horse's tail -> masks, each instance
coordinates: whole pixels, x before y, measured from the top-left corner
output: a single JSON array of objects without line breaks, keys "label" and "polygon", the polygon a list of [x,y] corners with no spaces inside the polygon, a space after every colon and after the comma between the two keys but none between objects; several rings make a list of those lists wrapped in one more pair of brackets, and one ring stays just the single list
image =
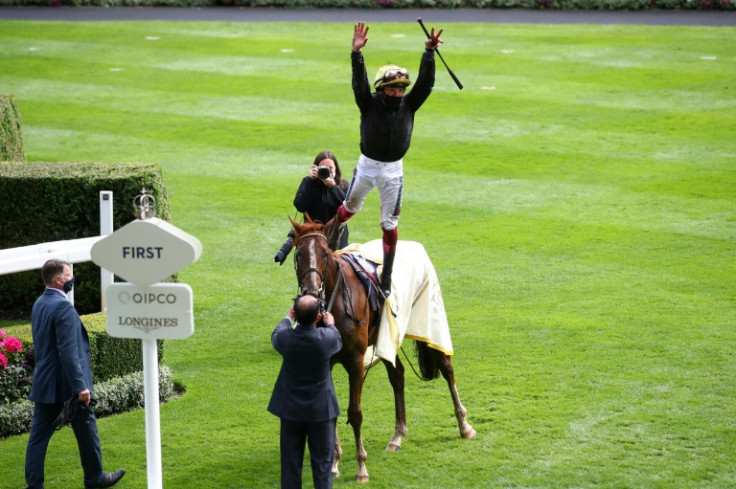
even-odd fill
[{"label": "horse's tail", "polygon": [[435,358],[429,346],[425,342],[419,341],[415,341],[417,358],[420,370],[423,380],[433,380],[439,376],[439,369],[435,361]]}]

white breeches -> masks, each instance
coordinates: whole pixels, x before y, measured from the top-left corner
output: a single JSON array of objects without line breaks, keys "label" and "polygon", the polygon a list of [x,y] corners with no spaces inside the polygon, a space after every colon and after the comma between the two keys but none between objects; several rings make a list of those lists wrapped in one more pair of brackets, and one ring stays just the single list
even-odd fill
[{"label": "white breeches", "polygon": [[378,188],[381,208],[381,227],[386,230],[391,230],[397,227],[400,213],[403,189],[403,160],[392,162],[381,162],[361,155],[344,203],[345,209],[351,213],[359,212],[369,192],[374,188]]}]

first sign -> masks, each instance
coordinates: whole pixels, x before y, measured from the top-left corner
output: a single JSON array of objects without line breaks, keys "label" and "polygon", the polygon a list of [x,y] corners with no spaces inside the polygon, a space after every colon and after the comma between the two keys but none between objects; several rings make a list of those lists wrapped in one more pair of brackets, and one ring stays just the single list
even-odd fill
[{"label": "first sign", "polygon": [[198,239],[167,222],[154,217],[149,219],[132,221],[108,236],[95,243],[91,249],[91,259],[99,266],[110,271],[128,281],[140,286],[152,285],[170,276],[194,262],[202,255],[202,245]]}]

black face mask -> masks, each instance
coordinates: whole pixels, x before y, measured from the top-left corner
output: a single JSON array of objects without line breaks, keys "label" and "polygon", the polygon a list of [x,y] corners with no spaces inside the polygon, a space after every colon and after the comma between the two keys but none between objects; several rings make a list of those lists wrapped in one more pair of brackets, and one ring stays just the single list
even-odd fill
[{"label": "black face mask", "polygon": [[64,292],[68,294],[73,288],[75,280],[75,277],[72,277],[72,279],[64,283],[63,288]]},{"label": "black face mask", "polygon": [[383,101],[386,106],[390,109],[393,110],[397,109],[400,105],[403,98],[404,97],[399,97],[389,96],[384,94],[383,97]]}]

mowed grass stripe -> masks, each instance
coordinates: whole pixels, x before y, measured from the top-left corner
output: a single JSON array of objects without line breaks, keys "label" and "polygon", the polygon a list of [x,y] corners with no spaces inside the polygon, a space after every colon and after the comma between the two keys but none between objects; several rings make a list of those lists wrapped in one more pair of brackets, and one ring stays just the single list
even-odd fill
[{"label": "mowed grass stripe", "polygon": [[[172,142],[156,137],[131,137],[115,133],[93,133],[88,131],[61,129],[38,126],[24,133],[25,139],[33,144],[36,153],[41,161],[57,161],[59,147],[76,155],[75,161],[96,161],[102,163],[116,163],[138,161],[150,161],[154,154],[157,163],[177,168],[175,175],[165,171],[166,176],[211,176],[222,178],[223,172],[227,172],[227,179],[240,179],[265,184],[274,179],[298,179],[304,172],[303,153],[290,152],[285,149],[272,151],[264,148],[229,148],[221,146],[190,144],[186,155],[176,153]],[[272,170],[266,176],[262,167],[250,165],[255,161]],[[114,148],[117,155],[114,162],[110,156],[110,148]]]},{"label": "mowed grass stripe", "polygon": [[[29,79],[17,79],[8,81],[17,88],[12,91],[16,97],[48,104],[48,98],[53,96],[54,104],[79,104],[79,93],[85,93],[84,105],[76,105],[82,108],[93,108],[115,111],[203,117],[207,120],[222,119],[229,121],[266,121],[271,122],[292,121],[306,113],[322,111],[331,111],[338,107],[338,103],[296,101],[292,99],[273,96],[243,96],[219,97],[197,92],[185,93],[169,90],[145,90],[122,88],[114,85],[85,83],[56,83],[49,80]],[[325,122],[322,126],[329,127],[329,123]]]},{"label": "mowed grass stripe", "polygon": [[[202,117],[171,114],[167,115],[165,124],[161,123],[157,113],[125,110],[105,110],[104,106],[96,107],[87,107],[78,104],[72,105],[57,103],[54,108],[57,112],[38,112],[39,118],[27,117],[23,119],[32,124],[57,124],[59,129],[80,131],[90,127],[108,134],[119,134],[125,137],[153,138],[162,141],[168,141],[173,144],[186,138],[194,144],[246,149],[259,146],[263,149],[278,150],[283,146],[283,142],[272,138],[272,134],[279,134],[300,148],[307,154],[320,151],[315,149],[315,136],[324,130],[315,125],[309,131],[305,131],[306,122],[295,118],[274,122],[261,121],[257,126],[248,121],[238,121],[215,119],[213,124],[203,113]],[[40,102],[29,102],[25,105],[31,108],[45,106]],[[80,110],[80,116],[72,116],[75,110]],[[103,124],[99,122],[101,116],[106,120]],[[336,138],[331,134],[330,139]]]},{"label": "mowed grass stripe", "polygon": [[[599,224],[604,217],[606,225],[623,226],[649,231],[708,238],[720,241],[730,240],[736,233],[736,225],[730,218],[733,214],[734,204],[726,200],[695,197],[671,196],[625,189],[616,182],[609,186],[603,182],[597,185],[527,180],[512,180],[477,177],[470,188],[463,192],[462,198],[451,194],[438,195],[432,185],[409,185],[406,198],[417,202],[421,206],[429,205],[453,208],[460,216],[472,212],[481,212],[493,215],[504,213],[519,213],[531,218],[548,215],[550,209],[554,209],[556,218],[568,219],[574,223]],[[425,181],[440,180],[450,187],[462,186],[465,178],[445,175],[440,171],[413,170],[409,175],[415,175]]]}]

